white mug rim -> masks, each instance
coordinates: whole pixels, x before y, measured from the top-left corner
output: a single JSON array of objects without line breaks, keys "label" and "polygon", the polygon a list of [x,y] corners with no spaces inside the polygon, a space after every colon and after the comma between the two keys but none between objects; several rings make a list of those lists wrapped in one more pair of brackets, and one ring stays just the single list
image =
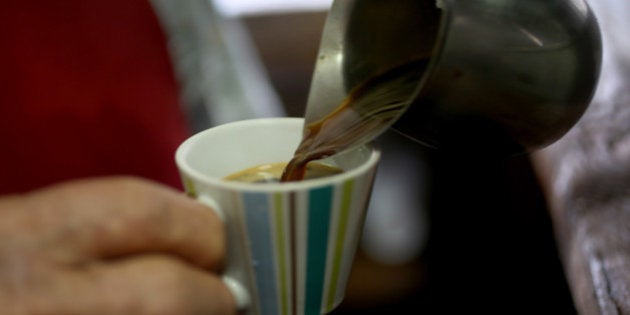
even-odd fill
[{"label": "white mug rim", "polygon": [[367,172],[377,164],[380,158],[380,151],[368,145],[363,146],[371,151],[369,156],[366,161],[355,167],[338,174],[325,177],[294,182],[280,183],[264,183],[266,184],[230,181],[220,178],[207,175],[195,169],[186,162],[186,155],[191,147],[200,139],[217,130],[228,128],[235,128],[241,125],[275,124],[279,121],[287,123],[303,123],[304,118],[284,117],[276,117],[272,118],[256,118],[237,121],[224,124],[210,128],[193,135],[186,140],[177,148],[175,156],[176,163],[181,170],[185,175],[198,182],[204,184],[231,190],[255,192],[282,192],[289,191],[306,190],[324,186],[328,186],[344,182]]}]

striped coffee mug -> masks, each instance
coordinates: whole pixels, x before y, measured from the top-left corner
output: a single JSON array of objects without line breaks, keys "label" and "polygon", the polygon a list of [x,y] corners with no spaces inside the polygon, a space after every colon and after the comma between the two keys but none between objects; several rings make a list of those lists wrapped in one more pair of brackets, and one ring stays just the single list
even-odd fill
[{"label": "striped coffee mug", "polygon": [[343,173],[321,178],[289,183],[249,183],[226,181],[223,177],[256,165],[289,161],[301,140],[303,119],[295,118],[263,118],[230,123],[212,128],[192,136],[179,147],[176,154],[176,160],[187,193],[217,211],[226,223],[228,252],[224,279],[234,294],[238,306],[248,315],[316,315],[328,313],[342,301],[369,200],[373,181],[380,153],[365,145],[322,161],[343,169]]}]

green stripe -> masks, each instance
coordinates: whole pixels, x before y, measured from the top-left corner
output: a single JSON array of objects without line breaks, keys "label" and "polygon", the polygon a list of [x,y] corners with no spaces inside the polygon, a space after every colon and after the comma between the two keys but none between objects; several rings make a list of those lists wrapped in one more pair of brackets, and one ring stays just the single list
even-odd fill
[{"label": "green stripe", "polygon": [[288,298],[287,277],[286,250],[285,219],[284,214],[282,193],[276,193],[274,196],[274,214],[276,226],[276,241],[278,253],[278,260],[280,289],[281,309],[282,315],[287,315],[289,311],[288,308]]},{"label": "green stripe", "polygon": [[195,184],[192,179],[188,178],[190,177],[185,176],[183,179],[184,188],[186,193],[189,197],[195,198],[199,197],[198,196],[196,189]]},{"label": "green stripe", "polygon": [[326,310],[328,311],[332,310],[337,292],[337,288],[343,253],[343,249],[347,232],[351,201],[354,184],[354,180],[345,181],[343,188],[339,220],[337,228],[337,235],[335,243],[332,266],[332,271],[330,279]]},{"label": "green stripe", "polygon": [[327,248],[330,218],[331,214],[333,191],[332,187],[329,186],[312,190],[309,194],[307,250],[306,287],[305,306],[304,315],[320,315],[321,313],[326,264]]}]

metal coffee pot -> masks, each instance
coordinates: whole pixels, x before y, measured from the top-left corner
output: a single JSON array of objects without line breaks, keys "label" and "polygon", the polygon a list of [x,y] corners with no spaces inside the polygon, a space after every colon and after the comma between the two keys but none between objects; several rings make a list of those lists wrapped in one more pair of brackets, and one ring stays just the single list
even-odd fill
[{"label": "metal coffee pot", "polygon": [[365,141],[374,138],[388,128],[396,130],[428,146],[444,150],[475,150],[492,154],[513,155],[541,148],[560,138],[578,121],[587,108],[597,84],[601,59],[601,38],[595,17],[584,0],[335,0],[325,26],[307,105],[306,118],[307,123],[321,119],[336,108],[356,86],[387,69],[421,58],[428,58],[428,64],[417,77],[417,88],[408,91],[407,101],[399,116],[389,124],[372,130]]}]

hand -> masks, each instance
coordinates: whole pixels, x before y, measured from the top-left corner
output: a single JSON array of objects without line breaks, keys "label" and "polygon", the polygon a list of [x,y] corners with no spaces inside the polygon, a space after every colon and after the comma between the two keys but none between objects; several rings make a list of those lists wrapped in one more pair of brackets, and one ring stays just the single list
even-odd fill
[{"label": "hand", "polygon": [[95,315],[114,314],[235,314],[233,298],[216,273],[220,270],[224,252],[224,234],[222,224],[213,211],[179,193],[145,180],[129,178],[107,178],[72,182],[55,186],[24,195],[0,198],[0,308],[3,314],[91,314]]}]

